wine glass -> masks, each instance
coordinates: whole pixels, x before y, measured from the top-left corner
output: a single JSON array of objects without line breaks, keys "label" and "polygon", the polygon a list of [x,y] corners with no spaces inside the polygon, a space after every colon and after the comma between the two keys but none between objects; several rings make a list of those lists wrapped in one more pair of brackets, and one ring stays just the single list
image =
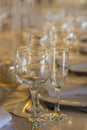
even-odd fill
[{"label": "wine glass", "polygon": [[56,96],[55,102],[55,106],[53,111],[50,112],[49,110],[49,112],[42,115],[45,119],[52,121],[57,121],[67,119],[67,115],[61,112],[59,102],[61,88],[64,86],[67,78],[68,70],[68,65],[69,53],[67,48],[52,47],[52,52],[51,50],[52,54],[52,64],[51,79],[51,83],[53,88],[54,88]]},{"label": "wine glass", "polygon": [[32,29],[28,30],[30,31],[25,31],[23,34],[24,42],[28,45],[32,45],[39,46],[40,44],[40,42],[39,42],[41,38],[43,33],[42,30],[34,28]]},{"label": "wine glass", "polygon": [[32,122],[35,126],[36,127],[37,127],[41,126],[45,124],[45,120],[40,117],[39,114],[42,110],[38,104],[37,94],[37,90],[41,87],[41,84],[46,82],[49,79],[51,70],[51,57],[50,50],[44,47],[44,48],[33,46],[29,46],[25,47],[22,47],[18,49],[16,54],[15,61],[15,68],[16,76],[19,82],[25,85],[30,89],[31,93],[32,107],[27,110],[28,114],[28,120]]}]

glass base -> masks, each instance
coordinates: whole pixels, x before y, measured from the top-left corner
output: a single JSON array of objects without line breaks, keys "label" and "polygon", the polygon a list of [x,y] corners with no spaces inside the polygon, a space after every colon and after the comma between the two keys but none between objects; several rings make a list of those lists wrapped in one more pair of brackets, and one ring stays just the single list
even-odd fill
[{"label": "glass base", "polygon": [[27,107],[25,110],[25,112],[26,112],[28,116],[26,117],[28,117],[28,121],[30,121],[32,123],[35,128],[37,128],[45,125],[46,123],[46,121],[44,117],[43,119],[40,115],[47,112],[47,111],[41,106],[36,108],[34,107],[35,108],[31,107],[32,108]]},{"label": "glass base", "polygon": [[36,108],[34,107],[30,107],[32,108],[28,107],[26,108],[25,111],[27,113],[32,115],[32,116],[37,114],[38,115],[42,113],[47,113],[48,111],[49,110],[45,109],[41,106],[37,107]]},{"label": "glass base", "polygon": [[49,121],[63,121],[68,119],[68,116],[65,114],[61,112],[62,113],[51,112],[47,112],[49,113],[45,113],[41,115],[41,119],[42,118]]},{"label": "glass base", "polygon": [[38,128],[44,126],[46,123],[45,119],[43,119],[39,117],[35,117],[30,114],[28,114],[28,121],[32,123],[34,128]]}]

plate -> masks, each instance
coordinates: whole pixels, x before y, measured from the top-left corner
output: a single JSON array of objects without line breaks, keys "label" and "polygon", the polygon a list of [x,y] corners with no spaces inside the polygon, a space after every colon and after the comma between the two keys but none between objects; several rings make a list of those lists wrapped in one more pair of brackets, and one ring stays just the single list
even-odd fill
[{"label": "plate", "polygon": [[[83,43],[80,43],[79,48],[80,53],[85,54],[87,54],[87,41]],[[86,38],[86,40],[87,40],[87,39]]]},{"label": "plate", "polygon": [[[60,104],[61,108],[72,108],[87,112],[87,99],[86,101],[87,97],[87,84],[83,83],[85,84],[77,83],[70,83],[72,84],[67,84],[69,85],[65,87],[67,88],[64,87],[61,92],[60,97]],[[48,86],[47,87],[41,88],[39,91],[39,98],[41,103],[49,108],[53,109],[55,104],[57,103],[57,98],[56,98],[57,96],[54,89],[52,87]]]},{"label": "plate", "polygon": [[82,75],[80,74],[85,75],[87,76],[87,63],[81,63],[79,64],[75,64],[70,66],[69,70],[71,71],[69,72],[72,72]]},{"label": "plate", "polygon": [[[79,78],[73,77],[72,78],[68,78],[68,80],[66,86],[64,86],[61,92],[61,98],[60,102],[62,109],[67,108],[71,109],[72,107],[73,106],[76,111],[76,109],[78,110],[87,112],[87,83],[86,78],[81,78],[83,77]],[[15,114],[17,116],[25,118],[27,117],[26,109],[27,107],[30,108],[31,106],[31,98],[27,95],[30,95],[27,89],[26,88],[26,92],[24,91],[25,89],[23,86],[24,90],[23,88],[23,94],[20,94],[20,91],[18,92],[16,96],[16,100],[15,100],[15,96],[13,97],[12,95],[11,97],[12,103],[14,107],[15,105],[14,109],[11,110],[13,111],[9,111]],[[51,83],[48,81],[45,85],[44,83],[44,87],[41,87],[38,92],[38,95],[41,103],[50,109],[53,109],[56,102],[56,97],[55,92],[52,86],[51,87]],[[18,99],[17,97],[18,94]],[[15,94],[11,94],[13,95]]]}]

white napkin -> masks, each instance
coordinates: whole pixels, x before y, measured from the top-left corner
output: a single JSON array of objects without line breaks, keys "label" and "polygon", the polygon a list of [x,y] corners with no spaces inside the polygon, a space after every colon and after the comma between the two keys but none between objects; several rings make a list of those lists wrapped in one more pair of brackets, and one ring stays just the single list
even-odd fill
[{"label": "white napkin", "polygon": [[7,124],[11,121],[12,117],[4,108],[0,108],[0,128],[1,128]]}]

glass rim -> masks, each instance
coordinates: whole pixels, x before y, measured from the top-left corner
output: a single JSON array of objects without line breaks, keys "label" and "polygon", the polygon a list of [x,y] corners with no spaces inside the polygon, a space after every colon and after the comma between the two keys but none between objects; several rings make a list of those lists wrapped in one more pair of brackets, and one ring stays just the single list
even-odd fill
[{"label": "glass rim", "polygon": [[69,48],[65,47],[59,47],[55,46],[57,47],[54,46],[50,48],[53,49],[57,50],[61,52],[66,51],[64,52],[69,52]]},{"label": "glass rim", "polygon": [[33,55],[35,54],[38,55],[36,54],[40,55],[41,53],[41,55],[45,53],[45,52],[50,54],[51,56],[51,52],[49,48],[48,47],[44,47],[30,46],[31,45],[27,46],[19,47],[17,51],[16,50],[16,54],[21,55],[22,54],[26,54],[24,53],[29,54],[33,54]]}]

